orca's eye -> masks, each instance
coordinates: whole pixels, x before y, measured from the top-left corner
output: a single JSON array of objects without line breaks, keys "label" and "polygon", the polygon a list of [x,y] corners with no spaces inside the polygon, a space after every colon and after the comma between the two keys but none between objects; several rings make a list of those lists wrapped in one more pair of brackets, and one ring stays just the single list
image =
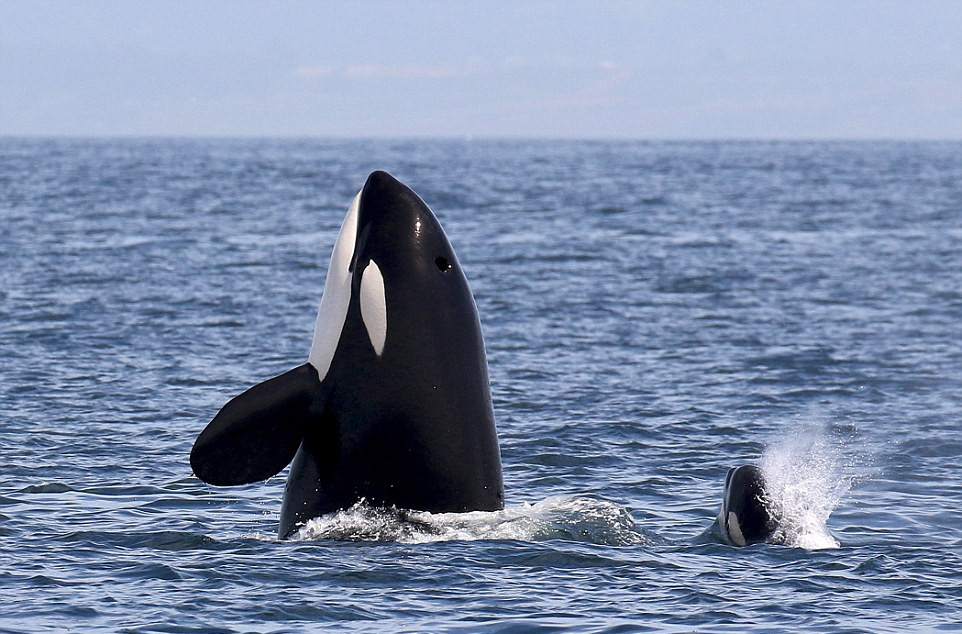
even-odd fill
[{"label": "orca's eye", "polygon": [[438,269],[443,273],[448,271],[452,268],[452,264],[450,263],[448,259],[443,256],[439,256],[435,259],[435,263]]}]

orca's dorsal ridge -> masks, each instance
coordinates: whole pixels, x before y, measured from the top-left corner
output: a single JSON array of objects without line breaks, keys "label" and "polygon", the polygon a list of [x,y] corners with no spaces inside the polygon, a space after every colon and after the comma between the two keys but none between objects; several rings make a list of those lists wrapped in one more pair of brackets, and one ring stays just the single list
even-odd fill
[{"label": "orca's dorsal ridge", "polygon": [[503,480],[482,336],[475,301],[451,244],[433,212],[412,190],[386,172],[376,170],[350,204],[332,252],[307,364],[252,388],[228,402],[197,439],[191,453],[191,466],[201,480],[221,486],[264,480],[291,463],[278,533],[284,538],[309,518],[351,506],[363,498],[372,504],[435,512],[456,512],[503,509]]}]

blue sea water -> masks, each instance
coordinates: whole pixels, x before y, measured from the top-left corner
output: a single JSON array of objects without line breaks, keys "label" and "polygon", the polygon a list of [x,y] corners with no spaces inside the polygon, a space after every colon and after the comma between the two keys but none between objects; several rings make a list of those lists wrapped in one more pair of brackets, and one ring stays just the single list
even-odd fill
[{"label": "blue sea water", "polygon": [[[456,632],[812,631],[883,632],[962,630],[962,143],[830,143],[4,139],[0,149],[0,631],[242,632],[343,631]],[[208,487],[193,476],[186,458],[197,435],[226,400],[252,385],[305,362],[332,244],[349,202],[372,169],[386,169],[415,189],[441,219],[473,287],[484,331],[505,474],[506,511],[460,515],[403,514],[362,505],[309,523],[292,541],[275,540],[284,476],[237,489]],[[715,519],[727,468],[748,461],[764,465],[786,514],[787,544],[732,548],[705,532]]]}]

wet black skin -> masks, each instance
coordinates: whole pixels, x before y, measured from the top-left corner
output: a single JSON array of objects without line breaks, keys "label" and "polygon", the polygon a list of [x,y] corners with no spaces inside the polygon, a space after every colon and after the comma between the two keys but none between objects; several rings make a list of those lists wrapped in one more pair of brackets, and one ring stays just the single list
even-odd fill
[{"label": "wet black skin", "polygon": [[770,497],[766,491],[766,482],[762,470],[753,464],[732,468],[728,473],[724,492],[722,513],[719,519],[720,527],[728,539],[734,543],[731,533],[732,528],[729,521],[728,513],[733,512],[738,519],[738,525],[747,545],[768,541],[772,538],[778,527],[778,519],[770,504]]},{"label": "wet black skin", "polygon": [[[351,506],[362,498],[370,504],[436,512],[490,511],[503,508],[503,480],[482,335],[475,303],[455,253],[433,213],[414,192],[383,171],[371,174],[361,192],[349,309],[328,374],[319,382],[316,370],[308,364],[254,388],[229,402],[196,441],[191,460],[196,475],[213,484],[237,484],[264,479],[280,471],[293,458],[282,507],[279,535],[285,538],[308,519]],[[363,271],[373,259],[383,275],[388,329],[381,356],[375,352],[361,316],[359,294]]]}]

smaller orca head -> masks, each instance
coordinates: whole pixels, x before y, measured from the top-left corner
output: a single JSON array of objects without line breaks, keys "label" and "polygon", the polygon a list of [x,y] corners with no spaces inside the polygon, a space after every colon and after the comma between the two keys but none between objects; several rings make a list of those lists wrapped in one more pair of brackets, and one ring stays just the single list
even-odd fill
[{"label": "smaller orca head", "polygon": [[729,470],[726,480],[721,510],[718,517],[719,527],[726,539],[732,544],[741,546],[768,541],[778,528],[778,519],[771,503],[764,475],[761,469],[754,465],[743,465]]}]

